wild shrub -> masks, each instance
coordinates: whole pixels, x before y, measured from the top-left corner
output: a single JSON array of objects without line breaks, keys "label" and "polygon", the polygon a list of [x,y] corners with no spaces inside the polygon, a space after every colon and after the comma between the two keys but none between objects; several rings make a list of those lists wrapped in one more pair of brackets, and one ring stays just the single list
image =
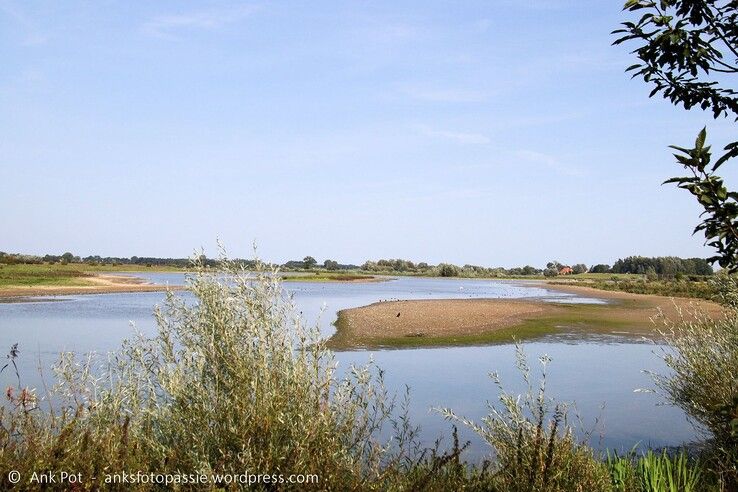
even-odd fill
[{"label": "wild shrub", "polygon": [[522,349],[519,345],[516,350],[518,368],[527,386],[527,392],[523,395],[514,395],[506,392],[496,373],[491,376],[500,390],[499,405],[489,405],[490,413],[480,423],[458,416],[450,409],[441,409],[442,413],[449,419],[460,422],[474,430],[491,446],[493,453],[491,476],[495,489],[513,492],[532,491],[550,492],[559,491],[610,491],[610,474],[606,465],[595,457],[593,450],[575,437],[573,428],[568,421],[568,412],[565,404],[558,403],[546,396],[546,366],[550,360],[545,356],[539,359],[543,369],[538,388],[534,387],[530,377],[531,370]]},{"label": "wild shrub", "polygon": [[[82,472],[84,477],[101,477],[105,472],[123,470],[163,473],[220,473],[317,474],[320,490],[381,488],[382,481],[403,467],[421,466],[410,448],[415,431],[407,422],[390,419],[395,404],[383,387],[381,372],[373,366],[353,367],[338,378],[334,356],[323,345],[317,326],[305,326],[282,290],[277,276],[261,268],[251,273],[224,257],[216,271],[196,262],[196,273],[187,280],[194,302],[170,291],[155,313],[158,330],[152,338],[139,334],[106,358],[81,358],[65,353],[56,367],[57,385],[42,398],[26,388],[10,389],[0,413],[0,473],[5,481],[9,470],[18,470],[25,476],[33,471],[68,469]],[[377,436],[381,429],[394,423],[397,430],[391,441],[381,442]]]},{"label": "wild shrub", "polygon": [[729,292],[721,294],[728,304],[725,316],[714,319],[699,314],[696,320],[681,320],[675,323],[669,323],[662,334],[668,347],[662,355],[666,364],[671,370],[669,374],[654,375],[656,383],[670,402],[682,408],[700,427],[708,432],[709,442],[709,462],[728,490],[738,490],[738,312],[732,304],[735,294]]}]

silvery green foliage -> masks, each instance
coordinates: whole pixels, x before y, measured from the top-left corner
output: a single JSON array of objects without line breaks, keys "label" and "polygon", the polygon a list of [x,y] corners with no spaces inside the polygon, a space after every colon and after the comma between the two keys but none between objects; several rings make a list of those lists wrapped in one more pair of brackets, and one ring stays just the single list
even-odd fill
[{"label": "silvery green foliage", "polygon": [[521,346],[516,345],[516,364],[526,386],[526,393],[518,395],[507,392],[496,372],[490,375],[499,390],[498,404],[488,404],[489,414],[483,418],[480,423],[458,416],[452,409],[439,409],[447,419],[459,422],[471,428],[490,445],[495,456],[495,478],[502,490],[517,491],[548,491],[581,490],[602,491],[611,490],[609,472],[602,463],[595,458],[591,449],[585,444],[576,441],[572,427],[569,423],[567,405],[554,400],[546,395],[546,369],[551,360],[546,354],[538,359],[543,371],[537,385],[531,380],[531,369]]},{"label": "silvery green foliage", "polygon": [[[81,361],[72,354],[64,354],[57,368],[59,394],[82,427],[104,433],[106,428],[125,426],[126,440],[136,442],[138,456],[162,469],[193,470],[204,473],[231,473],[244,470],[263,470],[273,473],[318,473],[322,480],[345,480],[350,476],[356,485],[377,479],[383,470],[411,457],[416,431],[403,416],[393,420],[394,401],[384,388],[381,372],[370,362],[367,366],[349,368],[339,377],[334,354],[325,347],[317,325],[305,325],[282,288],[278,274],[257,261],[255,270],[248,270],[223,254],[213,270],[194,257],[194,274],[188,275],[187,286],[195,302],[171,290],[155,313],[158,330],[154,336],[137,335],[104,360],[101,368],[97,358]],[[383,428],[395,426],[395,438],[383,443],[377,436]]]},{"label": "silvery green foliage", "polygon": [[710,279],[710,284],[716,292],[716,301],[722,305],[732,309],[738,309],[738,275],[730,274],[722,272]]},{"label": "silvery green foliage", "polygon": [[738,486],[738,312],[735,301],[738,297],[733,276],[721,275],[720,280],[723,289],[722,298],[727,307],[723,317],[713,319],[698,312],[689,318],[667,323],[667,328],[661,332],[667,345],[662,357],[672,372],[654,375],[656,384],[671,403],[682,408],[693,421],[707,433],[718,472],[729,488]]}]

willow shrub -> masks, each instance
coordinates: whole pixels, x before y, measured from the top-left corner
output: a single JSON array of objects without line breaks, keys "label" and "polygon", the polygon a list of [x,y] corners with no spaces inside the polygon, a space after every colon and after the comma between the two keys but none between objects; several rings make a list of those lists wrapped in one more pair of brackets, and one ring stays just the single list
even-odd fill
[{"label": "willow shrub", "polygon": [[655,375],[656,383],[671,403],[682,408],[699,426],[708,432],[707,452],[708,464],[713,466],[713,472],[728,490],[738,490],[738,302],[738,290],[735,276],[722,275],[714,283],[718,292],[717,298],[726,307],[724,317],[712,318],[698,313],[688,320],[683,319],[675,323],[668,323],[662,334],[668,347],[663,354],[664,361],[671,370],[669,374]]},{"label": "willow shrub", "polygon": [[[200,263],[187,283],[195,302],[169,291],[155,314],[158,330],[152,338],[139,334],[103,360],[93,357],[81,360],[72,354],[64,354],[55,370],[56,385],[40,398],[27,389],[9,389],[0,414],[0,473],[5,481],[9,470],[19,470],[24,477],[35,471],[68,470],[81,473],[90,489],[106,472],[215,473],[316,474],[319,489],[378,489],[389,480],[400,481],[405,467],[436,469],[448,461],[416,454],[415,431],[404,418],[392,419],[394,403],[382,385],[381,372],[372,366],[353,367],[339,378],[333,353],[324,347],[317,326],[305,326],[281,288],[278,277],[264,268],[248,273],[240,265],[222,257],[219,268],[211,271]],[[382,442],[376,436],[387,426],[395,431],[392,441]],[[431,482],[431,475],[418,472],[415,479]]]},{"label": "willow shrub", "polygon": [[540,360],[543,369],[538,388],[531,380],[531,370],[521,347],[516,346],[517,366],[527,386],[527,392],[521,396],[507,393],[496,373],[491,376],[500,390],[499,405],[489,405],[490,413],[478,423],[459,416],[449,409],[440,410],[446,417],[470,427],[490,445],[494,454],[490,472],[491,481],[497,489],[512,492],[535,491],[545,492],[584,491],[611,491],[611,476],[607,465],[595,456],[593,450],[584,443],[578,441],[568,420],[568,412],[565,404],[558,403],[546,395],[546,367],[550,359],[544,355]]}]

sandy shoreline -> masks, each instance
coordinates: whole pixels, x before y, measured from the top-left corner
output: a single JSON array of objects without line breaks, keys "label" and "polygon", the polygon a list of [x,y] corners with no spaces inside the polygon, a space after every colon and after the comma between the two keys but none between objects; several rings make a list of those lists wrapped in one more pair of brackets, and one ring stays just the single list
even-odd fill
[{"label": "sandy shoreline", "polygon": [[507,299],[451,299],[396,301],[374,303],[366,306],[343,310],[338,313],[337,332],[327,343],[337,349],[481,344],[509,341],[513,338],[529,338],[557,332],[569,331],[642,337],[658,336],[657,330],[664,327],[664,318],[675,321],[681,316],[690,319],[697,311],[718,317],[722,310],[717,304],[699,299],[666,297],[599,290],[590,287],[541,284],[546,289],[572,293],[585,297],[607,300],[607,304],[581,304],[548,302],[532,299],[513,300]]},{"label": "sandy shoreline", "polygon": [[381,302],[358,308],[343,311],[345,322],[352,324],[361,323],[362,336],[370,337],[385,336],[387,332],[401,333],[405,336],[417,337],[462,334],[474,334],[510,326],[523,317],[535,316],[556,310],[556,306],[530,301],[516,301],[492,299],[442,299],[440,300],[409,300]]},{"label": "sandy shoreline", "polygon": [[[653,321],[660,309],[668,319],[678,319],[681,314],[690,317],[692,312],[699,310],[711,316],[718,316],[722,310],[717,304],[699,299],[677,298],[603,290],[577,285],[552,285],[544,282],[526,283],[546,289],[575,294],[579,296],[607,300],[607,304],[581,304],[545,302],[537,299],[444,299],[377,302],[366,306],[343,310],[338,313],[337,332],[327,343],[336,349],[403,346],[464,345],[509,341],[513,338],[529,338],[568,329],[584,330],[588,332],[631,334],[635,336],[648,336],[660,326]],[[168,290],[182,290],[183,286],[171,286],[147,283],[139,277],[110,274],[93,274],[79,279],[87,285],[61,286],[17,286],[0,288],[0,298],[4,302],[20,302],[34,298],[70,295],[117,293],[160,292]]]},{"label": "sandy shoreline", "polygon": [[94,274],[82,279],[88,285],[75,285],[63,286],[49,285],[27,286],[0,287],[0,298],[18,298],[73,295],[117,293],[156,292],[170,290],[181,290],[183,286],[173,286],[145,283],[143,279],[136,277],[120,275],[102,274]]}]

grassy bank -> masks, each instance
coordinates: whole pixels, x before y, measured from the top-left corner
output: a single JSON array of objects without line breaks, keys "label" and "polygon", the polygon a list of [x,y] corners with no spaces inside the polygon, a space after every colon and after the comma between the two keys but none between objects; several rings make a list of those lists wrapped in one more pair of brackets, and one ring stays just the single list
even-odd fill
[{"label": "grassy bank", "polygon": [[650,280],[643,276],[628,275],[624,276],[615,276],[607,274],[597,277],[572,278],[564,280],[555,280],[547,282],[552,285],[579,285],[607,291],[615,291],[639,294],[655,295],[669,297],[686,297],[710,300],[714,299],[717,292],[710,282],[701,278],[693,280],[687,279],[664,279]]},{"label": "grassy bank", "polygon": [[171,272],[182,271],[169,267],[144,267],[132,265],[120,265],[116,266],[108,265],[67,264],[0,264],[0,287],[21,286],[81,286],[90,285],[89,278],[96,273],[132,272],[136,271],[143,272],[159,271],[164,272]]},{"label": "grassy bank", "polygon": [[358,282],[379,281],[378,277],[371,275],[348,273],[331,273],[327,271],[315,271],[317,272],[306,273],[297,275],[288,273],[282,274],[282,280],[289,282]]},{"label": "grassy bank", "polygon": [[0,265],[0,287],[15,286],[76,286],[89,284],[84,280],[91,275],[79,269],[78,265]]}]

